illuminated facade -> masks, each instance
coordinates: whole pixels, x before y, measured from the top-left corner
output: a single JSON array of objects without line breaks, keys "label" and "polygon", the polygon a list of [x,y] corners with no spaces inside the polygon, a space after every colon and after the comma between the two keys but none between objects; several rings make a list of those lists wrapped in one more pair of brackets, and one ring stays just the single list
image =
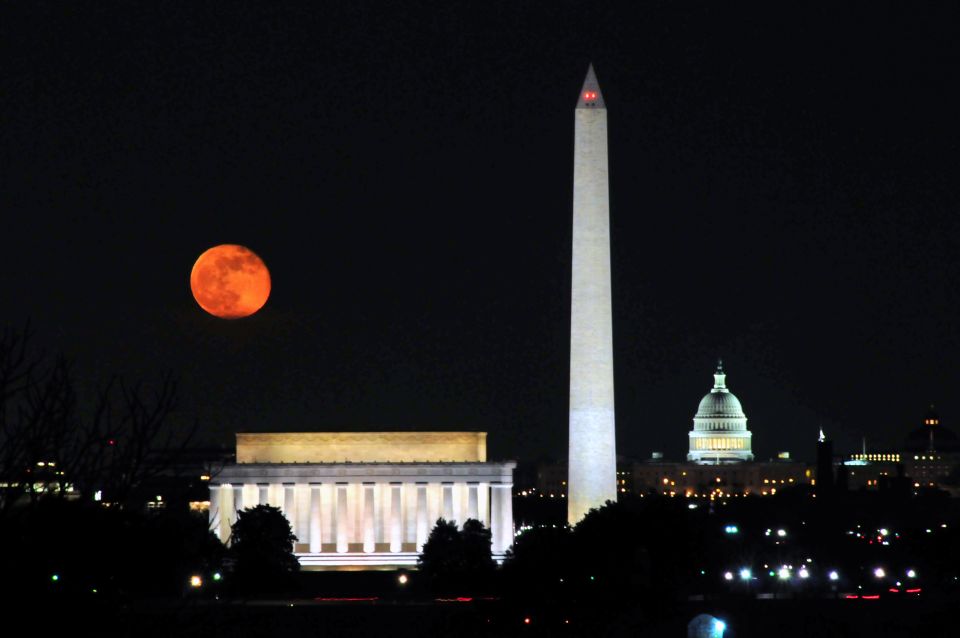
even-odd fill
[{"label": "illuminated facade", "polygon": [[810,483],[812,473],[805,463],[783,459],[764,462],[747,462],[734,464],[707,465],[695,463],[675,463],[655,460],[634,464],[632,476],[634,491],[638,493],[657,493],[669,496],[680,496],[690,498],[721,498],[752,495],[759,496],[772,496],[782,489]]},{"label": "illuminated facade", "polygon": [[611,276],[607,134],[607,121],[604,101],[592,65],[588,70],[575,110],[572,258],[570,382],[569,387],[569,476],[568,523],[575,524],[591,509],[617,498],[615,432]]},{"label": "illuminated facade", "polygon": [[940,418],[932,405],[923,418],[922,424],[909,432],[900,451],[886,450],[867,452],[865,442],[863,451],[835,458],[835,463],[838,475],[838,487],[845,489],[885,489],[901,483],[905,488],[911,488],[915,491],[922,488],[934,488],[946,490],[955,496],[960,496],[960,485],[954,476],[960,466],[960,438],[955,433],[941,425]]},{"label": "illuminated facade", "polygon": [[418,555],[438,517],[463,523],[468,517],[482,521],[491,531],[493,556],[500,561],[513,540],[512,482],[515,462],[489,462],[486,458],[486,432],[391,432],[361,433],[258,433],[237,435],[237,463],[228,466],[210,480],[210,522],[220,539],[227,543],[239,510],[265,503],[282,509],[298,539],[294,551],[304,569],[373,569],[415,565]]},{"label": "illuminated facade", "polygon": [[747,430],[747,418],[737,397],[726,388],[725,375],[721,361],[714,374],[714,387],[701,401],[694,419],[694,428],[689,434],[689,448],[688,461],[704,464],[720,464],[753,460],[751,441],[752,434]]}]

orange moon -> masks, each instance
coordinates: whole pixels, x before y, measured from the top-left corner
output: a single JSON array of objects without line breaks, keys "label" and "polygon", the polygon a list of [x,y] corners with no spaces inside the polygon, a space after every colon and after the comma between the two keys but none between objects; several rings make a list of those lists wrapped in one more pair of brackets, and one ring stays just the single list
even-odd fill
[{"label": "orange moon", "polygon": [[214,316],[226,319],[237,319],[253,315],[267,302],[271,289],[271,279],[268,269],[259,256],[244,246],[231,244],[223,244],[211,248],[202,253],[193,266],[190,278],[191,289],[195,299],[202,309]]}]

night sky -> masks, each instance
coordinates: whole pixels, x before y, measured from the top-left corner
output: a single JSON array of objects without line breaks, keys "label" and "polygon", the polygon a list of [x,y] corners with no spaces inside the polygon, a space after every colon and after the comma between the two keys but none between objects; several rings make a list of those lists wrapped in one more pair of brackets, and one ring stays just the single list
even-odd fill
[{"label": "night sky", "polygon": [[[0,7],[0,326],[33,322],[37,347],[69,355],[82,388],[94,387],[116,373],[134,381],[172,370],[181,382],[177,427],[198,418],[205,441],[231,443],[234,431],[482,429],[494,458],[565,457],[567,431],[573,111],[588,62],[594,62],[609,113],[618,450],[625,455],[681,457],[698,401],[710,389],[716,358],[724,357],[730,388],[743,402],[758,459],[786,449],[809,460],[821,424],[843,449],[896,445],[935,402],[946,426],[960,426],[960,293],[958,149],[960,15],[951,3],[865,3],[860,7],[700,2],[171,2],[49,2],[30,0]],[[206,315],[190,296],[189,272],[199,253],[218,243],[243,243],[262,257],[273,274],[273,294],[261,313],[229,322]]]}]

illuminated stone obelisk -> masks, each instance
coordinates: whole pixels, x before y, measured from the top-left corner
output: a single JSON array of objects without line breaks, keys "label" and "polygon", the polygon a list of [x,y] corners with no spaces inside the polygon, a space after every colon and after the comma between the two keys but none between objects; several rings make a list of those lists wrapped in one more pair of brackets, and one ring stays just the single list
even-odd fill
[{"label": "illuminated stone obelisk", "polygon": [[568,499],[568,522],[575,525],[592,508],[601,506],[608,500],[617,501],[616,467],[609,209],[607,123],[605,106],[592,65],[588,69],[575,111],[572,268]]}]

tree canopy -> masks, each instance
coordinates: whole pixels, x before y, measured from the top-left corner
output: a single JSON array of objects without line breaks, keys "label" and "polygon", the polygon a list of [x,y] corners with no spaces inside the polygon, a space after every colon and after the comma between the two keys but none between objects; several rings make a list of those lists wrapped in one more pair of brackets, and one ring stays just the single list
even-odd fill
[{"label": "tree canopy", "polygon": [[266,591],[286,588],[290,583],[290,575],[299,570],[299,563],[293,552],[297,538],[293,533],[289,522],[280,509],[269,505],[258,505],[238,512],[236,521],[231,528],[231,544],[228,556],[234,560],[234,575],[238,587],[248,591]]},{"label": "tree canopy", "polygon": [[474,590],[487,586],[496,566],[491,553],[491,532],[482,522],[474,519],[468,519],[460,530],[455,522],[440,518],[431,532],[418,559],[418,567],[430,586],[437,591],[455,590],[459,591]]}]

